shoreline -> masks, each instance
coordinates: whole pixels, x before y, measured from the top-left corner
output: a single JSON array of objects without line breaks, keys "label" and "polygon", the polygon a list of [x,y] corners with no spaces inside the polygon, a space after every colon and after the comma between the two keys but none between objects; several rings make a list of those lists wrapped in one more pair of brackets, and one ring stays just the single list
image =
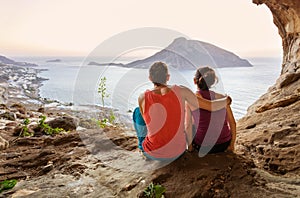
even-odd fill
[{"label": "shoreline", "polygon": [[[267,90],[275,81],[277,75],[279,75],[279,69],[273,70],[275,71],[270,73],[271,69],[275,69],[275,64],[271,63],[269,64],[267,60],[264,64],[260,63],[258,65],[254,64],[254,67],[248,68],[236,68],[237,72],[232,72],[231,69],[222,68],[218,71],[220,83],[216,85],[216,89],[222,93],[225,92],[234,99],[233,110],[235,117],[241,119],[247,112],[247,107],[254,103],[258,99],[260,95],[264,94]],[[49,98],[53,97],[54,98],[65,103],[73,100],[77,103],[86,104],[100,103],[99,97],[96,92],[92,94],[92,88],[96,90],[97,76],[96,78],[93,72],[98,72],[97,67],[88,67],[83,72],[91,72],[92,80],[88,83],[80,83],[87,79],[80,79],[80,82],[76,77],[70,77],[71,73],[72,76],[80,73],[80,69],[72,68],[68,71],[68,63],[66,62],[62,65],[57,65],[53,68],[48,65],[49,68],[49,72],[45,72],[44,76],[50,78],[41,89],[42,95]],[[126,78],[125,74],[132,74],[125,68],[112,66],[111,69],[105,71],[104,75],[109,76],[107,88],[111,96],[116,93],[121,93],[121,90],[116,90],[114,89],[116,85],[123,85],[119,81],[120,78]],[[111,98],[107,99],[107,105],[110,106],[114,99],[114,107],[117,108],[126,113],[128,109],[132,109],[136,106],[138,93],[134,90],[126,87],[127,93],[132,92],[131,98],[123,100],[119,98]],[[194,72],[186,70],[185,72],[179,72],[181,73],[174,72],[174,75],[180,75],[180,83],[190,87],[194,91],[193,81],[189,80],[193,78]],[[249,75],[249,79],[240,77],[240,72],[245,72]],[[87,89],[90,90],[91,87],[91,91],[81,96],[79,91]],[[70,72],[68,76],[61,75],[59,74],[60,68],[64,72]],[[144,70],[142,71],[136,71],[140,74],[146,73],[145,69],[133,69],[132,73],[136,70]],[[72,93],[74,97],[74,89],[79,92],[77,98],[72,99]],[[248,82],[253,82],[259,82],[254,86],[250,86]],[[258,87],[257,94],[253,94],[257,91],[253,90],[256,85]],[[235,86],[239,83],[241,84],[239,87]],[[100,68],[99,74],[103,73]],[[259,75],[254,73],[258,70]],[[127,84],[130,85],[130,78],[128,82]],[[65,85],[63,80],[67,80]],[[249,88],[249,94],[246,93]],[[145,77],[145,85],[147,81]],[[125,81],[123,86],[126,86]],[[59,75],[53,75],[57,73]],[[266,77],[263,75],[269,75]]]},{"label": "shoreline", "polygon": [[71,102],[67,103],[62,102],[55,99],[41,97],[40,93],[40,89],[43,85],[43,82],[49,80],[49,79],[39,76],[40,72],[47,70],[48,69],[41,69],[29,67],[24,67],[7,65],[3,65],[0,74],[0,95],[2,96],[0,99],[0,103],[8,105],[8,106],[16,103],[20,103],[29,107],[34,110],[41,108],[49,109],[47,110],[52,111],[62,111],[66,112],[71,115],[76,115],[80,118],[85,119],[95,119],[103,117],[109,117],[110,113],[113,111],[117,119],[116,122],[119,122],[120,125],[126,128],[131,128],[132,124],[130,119],[128,115],[126,114],[119,113],[119,110],[107,107],[103,107],[99,105],[75,105]]},{"label": "shoreline", "polygon": [[44,69],[39,69],[30,67],[26,67],[6,65],[2,65],[0,74],[1,82],[0,86],[3,89],[1,101],[3,103],[10,102],[10,100],[16,101],[25,99],[30,100],[35,100],[41,102],[41,99],[39,95],[39,89],[42,85],[42,82],[49,79],[38,77],[38,73]]}]

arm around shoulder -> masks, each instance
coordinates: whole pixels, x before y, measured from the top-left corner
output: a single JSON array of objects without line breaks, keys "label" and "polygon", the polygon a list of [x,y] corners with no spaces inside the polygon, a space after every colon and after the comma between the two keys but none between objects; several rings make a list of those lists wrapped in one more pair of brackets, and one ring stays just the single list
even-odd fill
[{"label": "arm around shoulder", "polygon": [[201,108],[210,111],[216,111],[226,107],[226,106],[229,102],[227,97],[220,99],[211,101],[209,100],[204,99],[201,95],[197,95],[197,96],[189,89],[187,87],[181,86],[181,89],[182,95],[186,101],[187,101],[191,108],[193,110],[197,108]]}]

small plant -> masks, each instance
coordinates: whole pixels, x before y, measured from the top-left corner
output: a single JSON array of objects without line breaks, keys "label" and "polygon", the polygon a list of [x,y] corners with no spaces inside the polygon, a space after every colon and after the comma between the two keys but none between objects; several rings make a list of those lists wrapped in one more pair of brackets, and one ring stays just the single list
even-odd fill
[{"label": "small plant", "polygon": [[93,123],[102,128],[105,128],[107,125],[108,120],[105,118],[101,120],[98,120],[94,118],[93,118],[90,120],[94,122]]},{"label": "small plant", "polygon": [[98,92],[100,95],[102,103],[103,108],[104,106],[104,99],[107,97],[109,97],[109,94],[106,93],[106,79],[107,81],[106,77],[104,77],[100,79],[99,87],[98,88]]},{"label": "small plant", "polygon": [[110,112],[109,120],[108,118],[109,123],[114,124],[115,120],[116,120],[116,116],[114,114],[112,109]]},{"label": "small plant", "polygon": [[30,122],[30,121],[27,117],[23,122],[24,126],[23,126],[19,135],[20,136],[24,136],[22,137],[28,136],[32,136],[35,134],[30,132],[29,131],[28,126]]},{"label": "small plant", "polygon": [[103,119],[98,121],[98,125],[102,128],[105,128],[107,125],[108,121],[109,120],[105,118]]},{"label": "small plant", "polygon": [[31,121],[27,118],[26,118],[23,123],[24,123],[25,126],[29,126],[28,125],[30,122]]},{"label": "small plant", "polygon": [[17,181],[18,180],[13,179],[11,180],[7,180],[0,182],[0,193],[5,190],[11,189],[16,185]]},{"label": "small plant", "polygon": [[163,195],[166,189],[162,185],[158,184],[154,185],[153,182],[151,182],[148,187],[144,190],[144,195],[149,198],[164,198],[164,195]]},{"label": "small plant", "polygon": [[53,128],[49,126],[49,125],[45,123],[46,117],[47,116],[42,115],[40,116],[41,120],[39,120],[39,127],[48,135],[57,134],[63,131],[64,131],[64,129],[56,127],[57,128]]},{"label": "small plant", "polygon": [[110,114],[108,118],[104,118],[100,120],[96,120],[96,122],[98,125],[99,126],[102,128],[105,128],[106,127],[108,123],[113,124],[115,123],[115,120],[116,118],[112,110],[111,109]]},{"label": "small plant", "polygon": [[[108,98],[109,96],[106,91],[107,91],[106,86],[106,77],[104,77],[100,79],[100,81],[98,89],[98,93],[99,93],[101,98],[102,106],[103,107],[105,106],[104,103],[105,98]],[[101,120],[97,121],[97,123],[101,128],[105,128],[107,125],[107,123],[114,124],[116,118],[112,110],[111,109],[109,117]]]}]

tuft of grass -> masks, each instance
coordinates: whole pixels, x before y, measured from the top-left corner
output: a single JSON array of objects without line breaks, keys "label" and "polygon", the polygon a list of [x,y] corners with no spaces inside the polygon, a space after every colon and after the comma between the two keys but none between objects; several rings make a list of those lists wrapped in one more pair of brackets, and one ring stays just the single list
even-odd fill
[{"label": "tuft of grass", "polygon": [[7,180],[0,182],[0,193],[5,190],[7,190],[11,189],[17,184],[17,180],[15,179],[11,179],[13,180]]},{"label": "tuft of grass", "polygon": [[159,184],[155,184],[152,182],[151,182],[148,187],[144,190],[144,195],[149,198],[164,198],[164,197],[163,193],[164,194],[166,190],[163,186]]},{"label": "tuft of grass", "polygon": [[98,125],[102,128],[105,128],[107,125],[108,121],[109,120],[105,118],[103,119],[98,121]]},{"label": "tuft of grass", "polygon": [[114,124],[116,119],[116,115],[115,117],[114,113],[112,109],[110,112],[109,120],[108,118],[109,123]]},{"label": "tuft of grass", "polygon": [[53,128],[49,126],[49,125],[45,123],[46,118],[47,117],[43,115],[39,117],[42,119],[39,122],[39,126],[47,135],[51,135],[60,133],[60,132],[64,131],[64,129],[56,127],[57,128]]},{"label": "tuft of grass", "polygon": [[23,125],[25,126],[23,126],[19,135],[20,136],[26,137],[27,136],[32,136],[35,134],[30,132],[29,131],[28,126],[30,122],[31,121],[27,118],[23,121]]},{"label": "tuft of grass", "polygon": [[[57,128],[59,127],[53,128],[49,126],[49,125],[45,123],[46,117],[47,116],[42,115],[38,118],[40,118],[38,127],[39,127],[41,131],[45,133],[47,135],[51,135],[60,133],[64,131],[66,131],[62,128]],[[29,130],[28,126],[30,122],[30,121],[27,117],[23,122],[23,126],[20,132],[19,136],[25,137],[30,136],[34,136],[34,132],[29,132]]]}]

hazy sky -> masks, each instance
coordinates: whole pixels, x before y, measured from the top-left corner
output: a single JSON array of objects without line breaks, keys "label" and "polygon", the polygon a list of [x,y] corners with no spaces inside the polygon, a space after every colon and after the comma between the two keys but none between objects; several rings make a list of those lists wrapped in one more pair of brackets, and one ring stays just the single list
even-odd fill
[{"label": "hazy sky", "polygon": [[191,38],[208,42],[238,54],[243,57],[256,56],[281,56],[281,39],[273,22],[271,13],[266,6],[257,6],[250,0],[189,0],[185,1],[173,0],[84,0],[0,0],[0,54],[11,56],[45,55],[56,56],[86,56],[103,41],[116,34],[132,29],[146,27],[160,27],[175,30],[184,34]]}]

